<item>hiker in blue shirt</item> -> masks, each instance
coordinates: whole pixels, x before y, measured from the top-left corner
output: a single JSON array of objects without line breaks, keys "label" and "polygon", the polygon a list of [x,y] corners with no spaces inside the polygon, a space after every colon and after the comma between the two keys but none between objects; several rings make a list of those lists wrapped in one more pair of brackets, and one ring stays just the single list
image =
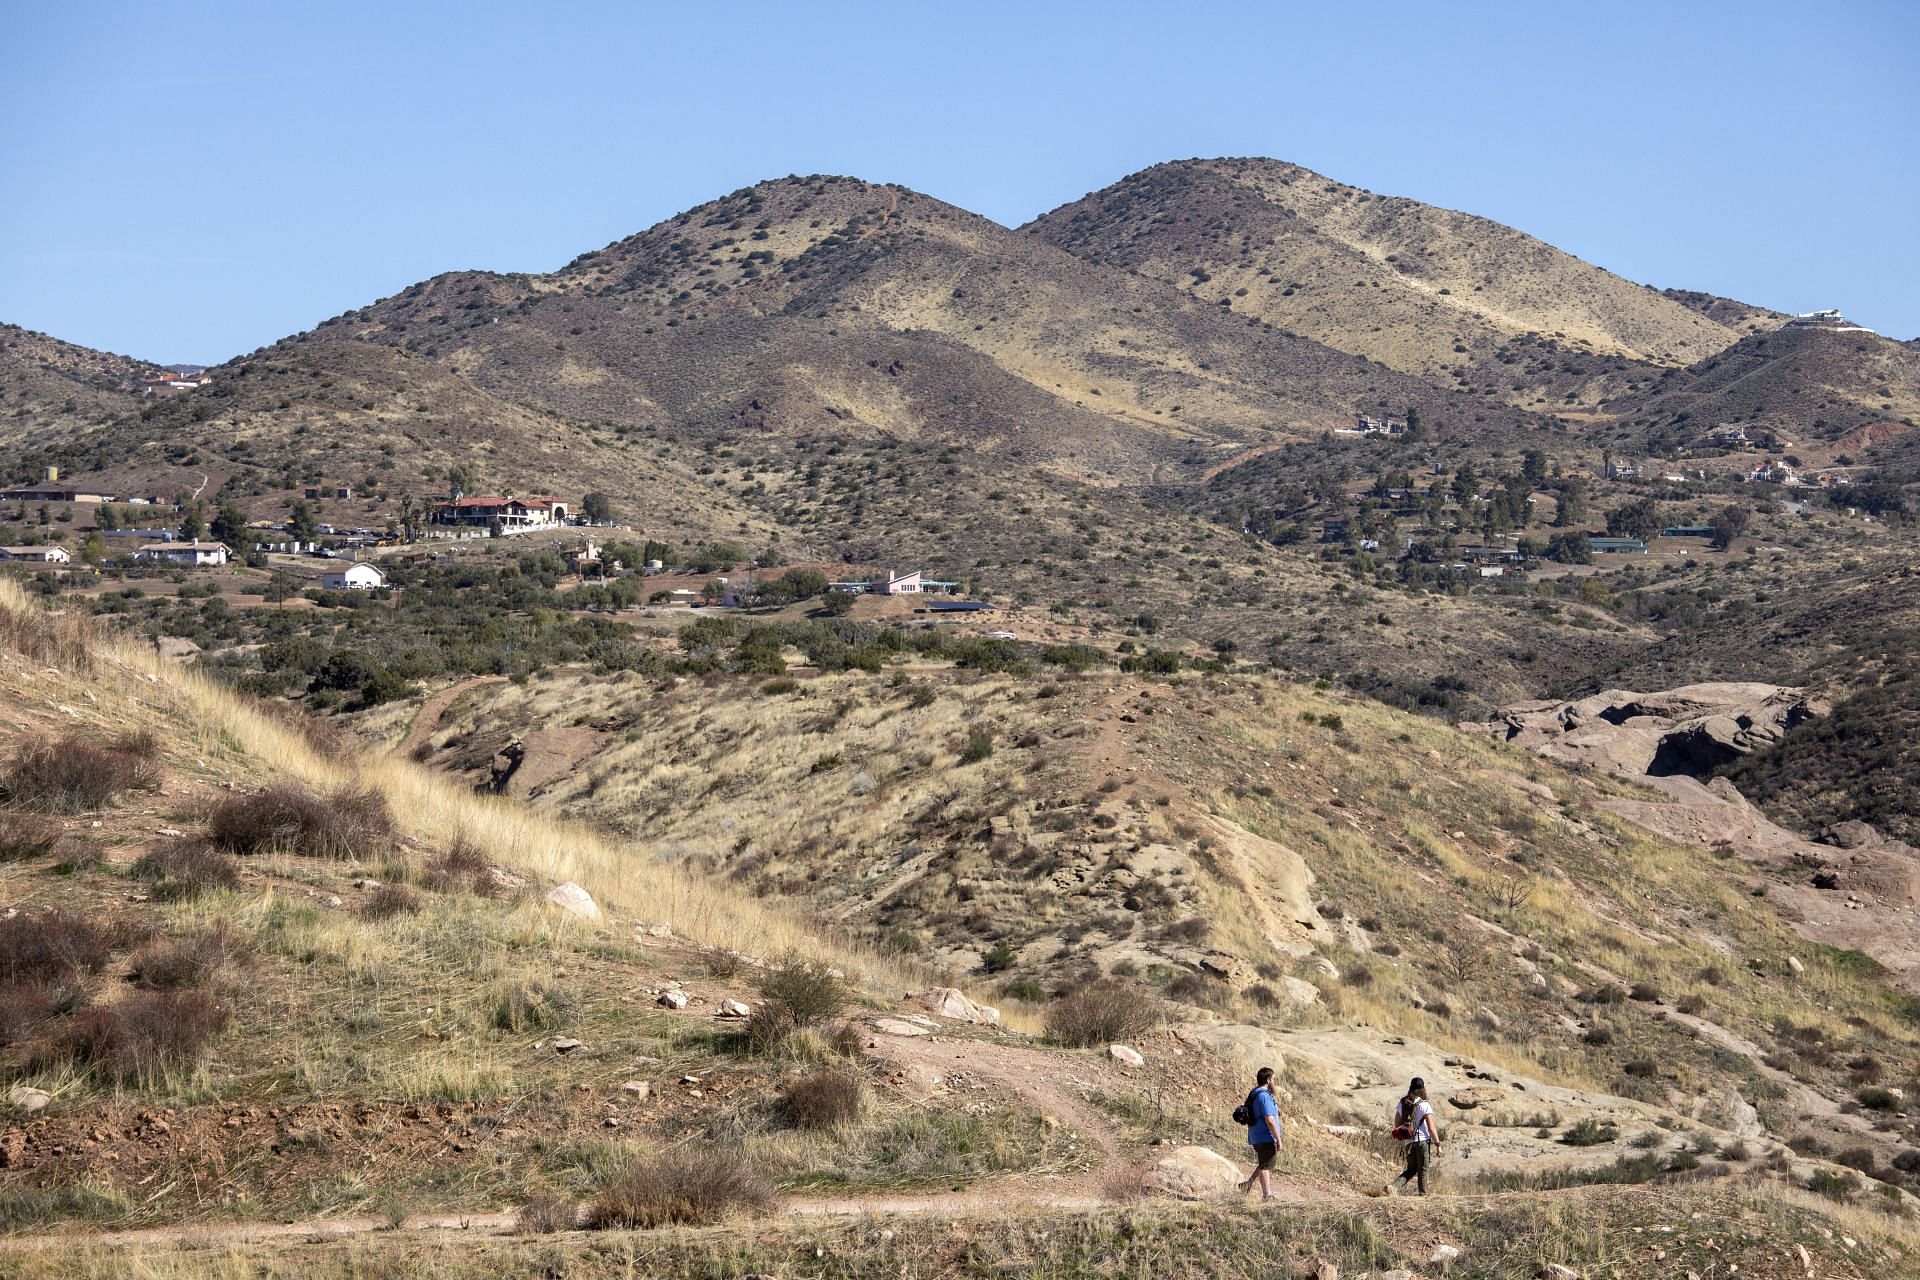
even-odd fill
[{"label": "hiker in blue shirt", "polygon": [[1248,1191],[1257,1183],[1261,1190],[1263,1201],[1274,1198],[1270,1182],[1271,1171],[1283,1138],[1283,1127],[1271,1085],[1274,1073],[1271,1067],[1261,1067],[1256,1074],[1256,1084],[1238,1113],[1244,1114],[1247,1127],[1247,1142],[1252,1147],[1256,1160],[1255,1170],[1238,1186],[1243,1193]]}]

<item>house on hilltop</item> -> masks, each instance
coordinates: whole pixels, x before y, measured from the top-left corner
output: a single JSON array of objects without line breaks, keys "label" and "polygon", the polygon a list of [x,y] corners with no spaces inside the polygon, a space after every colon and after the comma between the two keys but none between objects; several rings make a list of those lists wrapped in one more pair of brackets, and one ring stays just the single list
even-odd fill
[{"label": "house on hilltop", "polygon": [[429,519],[436,525],[490,528],[497,528],[504,533],[514,533],[560,525],[569,521],[568,505],[560,500],[548,497],[521,498],[497,496],[458,497],[436,508]]}]

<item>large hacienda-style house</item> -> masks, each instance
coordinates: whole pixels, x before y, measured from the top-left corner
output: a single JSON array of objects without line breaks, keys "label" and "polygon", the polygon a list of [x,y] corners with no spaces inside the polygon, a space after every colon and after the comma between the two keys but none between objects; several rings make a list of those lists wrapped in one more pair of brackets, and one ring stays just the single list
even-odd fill
[{"label": "large hacienda-style house", "polygon": [[430,520],[437,525],[498,529],[502,532],[518,532],[564,524],[569,520],[568,503],[549,497],[520,498],[497,496],[458,497],[436,508]]}]

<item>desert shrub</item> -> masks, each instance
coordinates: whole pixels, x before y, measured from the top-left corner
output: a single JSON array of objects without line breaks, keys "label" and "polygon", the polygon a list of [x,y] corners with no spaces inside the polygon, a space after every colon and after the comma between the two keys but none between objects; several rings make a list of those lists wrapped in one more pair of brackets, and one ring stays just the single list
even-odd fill
[{"label": "desert shrub", "polygon": [[41,1025],[55,1016],[69,1011],[84,1002],[84,989],[76,983],[57,983],[26,982],[0,986],[0,1047],[26,1040]]},{"label": "desert shrub", "polygon": [[14,861],[45,856],[51,853],[64,834],[61,824],[49,818],[27,813],[9,813],[0,820],[0,861]]},{"label": "desert shrub", "polygon": [[517,1034],[555,1029],[564,1023],[573,1006],[573,999],[565,989],[534,981],[517,981],[504,984],[496,990],[490,1010],[490,1021],[496,1029]]},{"label": "desert shrub", "polygon": [[1211,933],[1211,923],[1205,917],[1194,915],[1169,924],[1166,928],[1166,935],[1169,939],[1194,944],[1204,942]]},{"label": "desert shrub", "polygon": [[343,787],[323,796],[296,784],[280,784],[254,794],[229,798],[216,806],[207,821],[213,842],[238,854],[280,851],[310,856],[345,858],[375,851],[392,842],[396,828],[383,795],[368,788]]},{"label": "desert shrub", "polygon": [[1559,1140],[1562,1144],[1577,1147],[1600,1145],[1616,1141],[1619,1135],[1618,1126],[1610,1121],[1600,1121],[1587,1117],[1576,1122],[1563,1133]]},{"label": "desert shrub", "polygon": [[1627,1076],[1648,1079],[1658,1075],[1659,1071],[1658,1064],[1651,1059],[1639,1058],[1624,1063],[1621,1069]]},{"label": "desert shrub", "polygon": [[1649,983],[1643,981],[1634,983],[1629,992],[1630,998],[1636,1001],[1657,1003],[1661,998],[1656,987]]},{"label": "desert shrub", "polygon": [[821,1025],[839,1016],[847,1001],[846,984],[832,969],[821,962],[793,957],[773,966],[761,976],[759,987],[760,1001],[747,1021],[748,1044],[762,1052],[777,1045],[795,1030]]},{"label": "desert shrub", "polygon": [[1003,940],[997,942],[984,953],[982,960],[982,969],[989,974],[1002,972],[1011,967],[1017,960],[1017,952],[1007,941]]},{"label": "desert shrub", "polygon": [[186,835],[151,849],[134,863],[132,871],[135,876],[150,883],[150,895],[157,900],[172,901],[190,898],[212,890],[234,888],[240,881],[240,868],[237,860],[204,837]]},{"label": "desert shrub", "polygon": [[41,913],[18,915],[0,922],[0,983],[12,984],[26,982],[53,983],[68,982],[99,970],[112,951],[134,940],[127,929],[105,925],[54,908]]},{"label": "desert shrub", "polygon": [[587,1209],[586,1224],[592,1228],[651,1228],[674,1224],[706,1225],[740,1212],[766,1211],[774,1204],[773,1192],[740,1151],[734,1149],[669,1150],[629,1165],[604,1185]]},{"label": "desert shrub", "polygon": [[1836,1201],[1845,1202],[1860,1185],[1853,1176],[1822,1168],[1813,1171],[1808,1180],[1807,1189],[1814,1193]]},{"label": "desert shrub", "polygon": [[967,742],[959,756],[959,763],[964,765],[980,762],[990,757],[993,752],[993,737],[990,731],[977,725],[969,733]]},{"label": "desert shrub", "polygon": [[1875,1153],[1871,1148],[1863,1145],[1844,1149],[1833,1157],[1834,1163],[1865,1173],[1871,1176],[1877,1165]]},{"label": "desert shrub", "polygon": [[1699,1016],[1706,1010],[1706,1003],[1704,998],[1696,994],[1688,994],[1677,1000],[1675,1006],[1679,1012],[1690,1016]]},{"label": "desert shrub", "polygon": [[1163,1015],[1158,1001],[1141,987],[1123,980],[1103,978],[1082,985],[1048,1005],[1044,1018],[1047,1037],[1057,1043],[1075,1047],[1086,1047],[1134,1038],[1157,1025]]},{"label": "desert shrub", "polygon": [[1720,1159],[1730,1163],[1742,1163],[1752,1158],[1752,1151],[1744,1142],[1737,1139],[1719,1148],[1718,1153]]},{"label": "desert shrub", "polygon": [[515,1230],[521,1234],[546,1234],[573,1229],[579,1225],[580,1206],[573,1198],[551,1195],[537,1195],[527,1201],[517,1214]]},{"label": "desert shrub", "polygon": [[457,832],[450,846],[430,862],[422,878],[424,885],[432,891],[444,893],[467,891],[482,897],[491,897],[500,889],[492,874],[492,864],[485,852],[462,833]]},{"label": "desert shrub", "polygon": [[210,1041],[225,1029],[231,1014],[226,1004],[196,989],[167,991],[134,991],[110,1007],[86,1010],[72,1016],[33,1062],[35,1070],[68,1061],[117,1084],[151,1084],[166,1072],[196,1063]]},{"label": "desert shrub", "polygon": [[1870,1110],[1891,1112],[1899,1109],[1898,1099],[1888,1088],[1877,1086],[1865,1086],[1856,1091],[1855,1098],[1862,1107]]},{"label": "desert shrub", "polygon": [[775,696],[794,692],[799,687],[797,679],[789,677],[779,677],[767,681],[761,685],[759,691],[762,695]]},{"label": "desert shrub", "polygon": [[54,813],[73,813],[99,809],[124,791],[156,789],[160,779],[159,770],[149,757],[155,752],[152,740],[144,735],[122,739],[106,747],[71,738],[23,745],[0,778],[0,795],[7,803]]},{"label": "desert shrub", "polygon": [[1583,1042],[1591,1046],[1599,1047],[1611,1044],[1614,1038],[1614,1034],[1611,1029],[1605,1026],[1595,1026],[1588,1029],[1582,1036]]},{"label": "desert shrub", "polygon": [[421,910],[424,904],[419,894],[404,884],[384,884],[371,891],[359,909],[361,915],[373,919],[384,919],[399,915],[414,914]]},{"label": "desert shrub", "polygon": [[154,990],[187,988],[200,985],[229,961],[243,954],[246,945],[237,935],[220,926],[185,938],[155,940],[134,953],[129,963],[131,977],[141,987]]},{"label": "desert shrub", "polygon": [[794,1081],[781,1097],[781,1109],[791,1123],[804,1128],[830,1128],[850,1123],[859,1117],[865,1103],[865,1083],[857,1073],[843,1068],[828,1067],[810,1073]]}]

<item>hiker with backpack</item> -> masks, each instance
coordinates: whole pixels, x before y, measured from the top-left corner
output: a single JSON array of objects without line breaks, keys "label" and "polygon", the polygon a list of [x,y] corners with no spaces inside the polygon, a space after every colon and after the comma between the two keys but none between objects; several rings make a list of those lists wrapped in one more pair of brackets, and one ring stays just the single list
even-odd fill
[{"label": "hiker with backpack", "polygon": [[1415,1077],[1410,1083],[1407,1094],[1396,1103],[1393,1116],[1394,1125],[1391,1136],[1405,1147],[1407,1155],[1406,1167],[1402,1174],[1383,1188],[1385,1194],[1394,1194],[1396,1182],[1403,1190],[1410,1182],[1416,1184],[1420,1195],[1427,1194],[1427,1176],[1430,1160],[1440,1154],[1440,1142],[1433,1121],[1433,1113],[1423,1078]]},{"label": "hiker with backpack", "polygon": [[1261,1190],[1263,1201],[1274,1199],[1270,1181],[1271,1171],[1284,1135],[1276,1098],[1271,1087],[1274,1071],[1269,1066],[1257,1070],[1255,1085],[1245,1100],[1233,1113],[1234,1122],[1247,1126],[1247,1140],[1255,1155],[1256,1166],[1247,1179],[1237,1185],[1244,1194],[1257,1183]]}]

